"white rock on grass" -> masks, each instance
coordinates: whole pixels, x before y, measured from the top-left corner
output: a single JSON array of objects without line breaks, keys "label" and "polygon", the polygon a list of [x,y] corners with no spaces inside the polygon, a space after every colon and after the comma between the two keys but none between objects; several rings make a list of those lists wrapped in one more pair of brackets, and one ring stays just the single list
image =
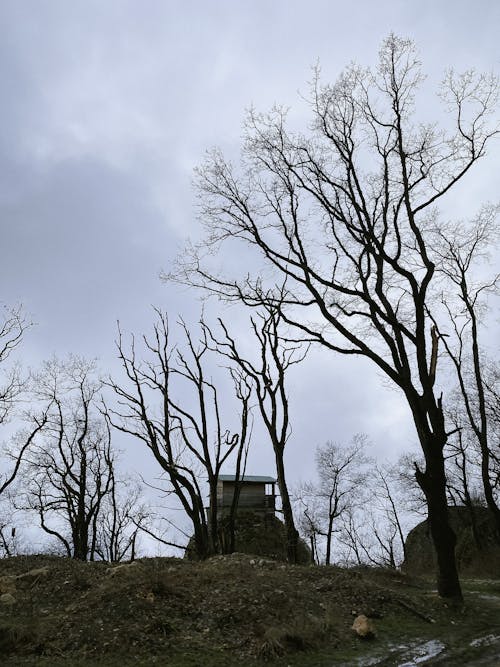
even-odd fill
[{"label": "white rock on grass", "polygon": [[357,616],[352,626],[352,630],[361,638],[366,639],[371,639],[375,638],[376,634],[375,628],[373,623],[368,617],[362,614]]}]

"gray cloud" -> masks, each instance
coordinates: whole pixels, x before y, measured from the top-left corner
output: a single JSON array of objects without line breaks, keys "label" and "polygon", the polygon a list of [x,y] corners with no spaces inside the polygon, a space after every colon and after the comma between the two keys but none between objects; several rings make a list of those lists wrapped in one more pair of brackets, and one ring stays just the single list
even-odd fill
[{"label": "gray cloud", "polygon": [[[0,137],[0,301],[24,302],[39,324],[26,340],[24,358],[33,365],[53,353],[77,352],[100,357],[103,368],[113,368],[115,321],[119,317],[129,329],[141,331],[149,325],[151,302],[167,307],[174,319],[179,311],[195,318],[199,305],[193,298],[159,282],[158,271],[167,267],[186,234],[197,234],[191,179],[193,166],[202,160],[204,150],[216,143],[233,158],[239,150],[243,112],[251,103],[264,110],[277,101],[295,107],[294,123],[306,126],[307,106],[296,93],[306,91],[311,66],[319,57],[325,78],[334,77],[350,60],[373,64],[381,40],[391,30],[416,39],[432,86],[436,85],[444,66],[489,68],[498,67],[499,4],[484,0],[472,5],[468,2],[381,2],[333,3],[327,0],[231,2],[89,1],[3,1],[0,6],[0,82],[2,93]],[[393,392],[377,390],[381,378],[361,363],[347,373],[345,360],[333,360],[309,362],[308,370],[294,384],[296,415],[289,457],[296,475],[304,473],[303,449],[326,439],[348,439],[354,429],[371,431],[379,452],[409,446],[413,428],[399,398]],[[468,193],[454,203],[460,212],[479,199],[496,197],[496,162],[490,162],[468,181]],[[271,465],[270,455],[258,449],[254,470]],[[341,381],[342,395],[335,393]]]}]

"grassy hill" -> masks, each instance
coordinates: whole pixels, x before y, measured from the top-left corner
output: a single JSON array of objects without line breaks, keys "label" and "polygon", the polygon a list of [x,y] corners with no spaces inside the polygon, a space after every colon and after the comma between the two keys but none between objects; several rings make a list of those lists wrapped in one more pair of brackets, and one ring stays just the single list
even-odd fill
[{"label": "grassy hill", "polygon": [[[500,605],[500,582],[469,581],[465,607],[451,610],[432,591],[432,582],[395,572],[366,569],[343,569],[331,567],[291,566],[275,561],[235,553],[200,562],[169,558],[143,559],[131,564],[112,566],[105,563],[85,563],[47,556],[16,557],[0,561],[0,663],[7,666],[19,665],[89,667],[163,664],[174,667],[247,666],[265,664],[303,666],[361,665],[366,664],[397,665],[422,652],[439,654],[431,664],[499,664],[487,661],[500,650],[500,633],[497,622]],[[357,638],[350,627],[358,613],[372,618],[378,636],[370,641]]]}]

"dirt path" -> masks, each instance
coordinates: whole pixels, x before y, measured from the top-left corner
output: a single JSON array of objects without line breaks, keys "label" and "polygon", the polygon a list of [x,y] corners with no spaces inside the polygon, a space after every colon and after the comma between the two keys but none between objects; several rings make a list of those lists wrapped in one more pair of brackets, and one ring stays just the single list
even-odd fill
[{"label": "dirt path", "polygon": [[[496,582],[481,581],[469,582],[465,603],[481,610],[468,628],[465,624],[450,624],[450,628],[438,639],[417,639],[405,646],[388,644],[386,657],[372,657],[360,658],[355,667],[412,667],[420,665],[496,667],[500,667],[500,593],[494,591]],[[487,593],[483,592],[491,585],[492,590]]]}]

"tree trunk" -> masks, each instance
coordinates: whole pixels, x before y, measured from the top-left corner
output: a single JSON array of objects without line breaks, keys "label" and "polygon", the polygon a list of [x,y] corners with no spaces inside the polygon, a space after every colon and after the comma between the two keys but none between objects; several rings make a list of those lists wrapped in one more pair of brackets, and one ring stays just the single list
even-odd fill
[{"label": "tree trunk", "polygon": [[312,563],[316,565],[316,552],[314,535],[310,534],[310,546],[312,559]]},{"label": "tree trunk", "polygon": [[327,542],[326,549],[325,564],[330,566],[331,558],[331,546],[333,531],[333,516],[329,515],[329,520],[327,534]]},{"label": "tree trunk", "polygon": [[194,549],[197,559],[204,560],[214,554],[211,548],[210,528],[206,519],[202,499],[193,491],[191,495],[192,508],[188,508],[185,504],[184,506],[193,525],[194,535]]},{"label": "tree trunk", "polygon": [[209,545],[209,540],[207,526],[198,521],[193,520],[194,534],[194,548],[197,558],[201,560],[205,560],[207,558],[211,555]]},{"label": "tree trunk", "polygon": [[236,540],[236,524],[237,512],[241,488],[241,484],[239,478],[239,474],[237,471],[237,479],[236,477],[234,492],[227,525],[228,525],[228,535],[229,537],[227,549],[226,553],[234,553]]},{"label": "tree trunk", "polygon": [[443,453],[440,444],[432,443],[430,447],[425,447],[426,461],[426,468],[425,473],[417,468],[416,478],[425,495],[427,501],[429,530],[434,545],[438,568],[437,581],[438,593],[441,597],[461,601],[463,598],[457,570],[455,552],[456,536],[450,525],[446,493],[446,482]]},{"label": "tree trunk", "polygon": [[283,457],[283,452],[275,450],[278,485],[281,497],[283,514],[287,541],[286,547],[287,561],[291,563],[297,563],[298,557],[298,545],[299,535],[294,523],[293,513],[285,477]]},{"label": "tree trunk", "polygon": [[[241,467],[243,450],[243,446],[240,445],[238,452],[236,463],[234,491],[229,514],[228,523],[229,545],[228,543],[227,553],[234,553],[235,549],[236,531],[236,521],[240,495],[242,478]],[[246,424],[245,426],[245,433],[246,431]],[[245,462],[244,469],[246,466]]]},{"label": "tree trunk", "polygon": [[217,487],[217,478],[210,480],[209,518],[209,551],[212,555],[220,552],[219,544],[218,521]]},{"label": "tree trunk", "polygon": [[88,556],[88,536],[84,526],[77,526],[76,534],[74,541],[74,553],[73,558],[77,560],[86,561]]}]

